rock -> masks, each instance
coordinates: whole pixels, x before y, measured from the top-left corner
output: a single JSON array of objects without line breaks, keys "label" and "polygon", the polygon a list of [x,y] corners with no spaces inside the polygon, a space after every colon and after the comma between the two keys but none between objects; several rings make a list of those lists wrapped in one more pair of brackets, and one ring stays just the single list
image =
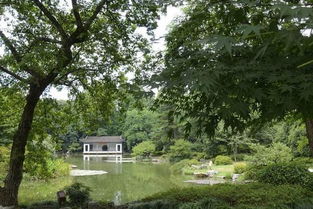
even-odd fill
[{"label": "rock", "polygon": [[102,175],[107,173],[106,171],[98,170],[82,170],[76,169],[78,170],[71,170],[70,173],[71,176],[83,176],[98,175]]},{"label": "rock", "polygon": [[71,168],[77,168],[79,166],[75,165],[71,165]]},{"label": "rock", "polygon": [[218,174],[218,171],[214,170],[210,170],[206,173],[211,177],[215,175]]},{"label": "rock", "polygon": [[188,180],[183,182],[188,183],[201,184],[206,185],[212,185],[221,183],[225,183],[225,181],[223,180],[205,179],[201,180]]},{"label": "rock", "polygon": [[241,174],[233,174],[232,177],[232,181],[236,181],[239,177]]},{"label": "rock", "polygon": [[16,207],[12,206],[5,206],[7,207],[0,206],[0,209],[14,209]]},{"label": "rock", "polygon": [[203,164],[201,165],[192,165],[190,166],[196,169],[206,169],[209,167],[207,165]]},{"label": "rock", "polygon": [[194,173],[195,176],[199,178],[203,178],[208,177],[208,174],[204,173]]}]

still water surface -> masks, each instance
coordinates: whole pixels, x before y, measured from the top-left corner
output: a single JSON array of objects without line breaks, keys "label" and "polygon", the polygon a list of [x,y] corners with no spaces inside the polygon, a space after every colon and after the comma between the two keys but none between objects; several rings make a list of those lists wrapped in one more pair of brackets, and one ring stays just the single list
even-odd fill
[{"label": "still water surface", "polygon": [[[61,184],[66,184],[74,182],[79,182],[91,188],[91,198],[95,200],[108,201],[112,201],[117,204],[138,200],[156,193],[166,191],[172,188],[191,186],[191,185],[182,181],[189,179],[193,177],[180,175],[174,175],[171,173],[169,164],[137,163],[128,162],[122,163],[116,163],[114,158],[109,159],[101,157],[95,158],[91,158],[88,160],[83,160],[83,156],[77,156],[73,157],[69,157],[66,161],[79,167],[77,169],[103,170],[108,172],[107,174],[94,176],[70,177],[60,179]],[[41,200],[51,200],[55,199],[55,192],[53,188],[57,188],[58,180],[43,184],[39,183],[26,184],[22,185],[20,198],[22,202],[28,203],[36,201],[36,197],[30,197],[28,191],[30,190],[34,193],[38,192],[37,198],[41,197]],[[46,189],[47,195],[44,194]]]},{"label": "still water surface", "polygon": [[[102,158],[92,158],[88,161],[83,161],[81,157],[67,159],[72,164],[77,165],[79,169],[102,170],[109,172],[103,175],[91,176],[75,177],[75,181],[80,182],[92,188],[92,192],[91,195],[93,199],[112,201],[117,204],[137,200],[148,196],[155,193],[165,191],[171,188],[178,187],[187,186],[188,184],[182,182],[187,178],[181,175],[173,175],[170,170],[168,164],[137,163],[128,162],[126,163],[116,163],[114,159]],[[107,162],[108,160],[114,162]]]}]

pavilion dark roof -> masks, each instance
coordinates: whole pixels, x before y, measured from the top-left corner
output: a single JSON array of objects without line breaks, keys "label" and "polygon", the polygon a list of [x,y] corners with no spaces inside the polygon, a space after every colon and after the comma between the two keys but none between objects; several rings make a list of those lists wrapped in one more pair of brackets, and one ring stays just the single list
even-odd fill
[{"label": "pavilion dark roof", "polygon": [[88,136],[80,140],[81,142],[86,143],[91,143],[95,142],[94,143],[100,142],[104,143],[103,142],[119,143],[124,142],[124,139],[120,136]]}]

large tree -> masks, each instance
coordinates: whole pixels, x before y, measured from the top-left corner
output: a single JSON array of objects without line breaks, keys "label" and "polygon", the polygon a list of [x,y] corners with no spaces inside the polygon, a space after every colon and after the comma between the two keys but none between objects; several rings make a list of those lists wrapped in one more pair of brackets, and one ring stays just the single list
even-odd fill
[{"label": "large tree", "polygon": [[160,9],[166,6],[166,1],[154,1],[120,0],[110,1],[106,0],[88,1],[32,0],[22,1],[8,0],[1,3],[0,13],[1,23],[0,38],[1,48],[5,48],[4,54],[0,54],[0,87],[12,87],[16,88],[25,95],[24,105],[18,126],[14,135],[12,146],[8,173],[4,183],[4,187],[0,188],[0,206],[17,205],[18,190],[22,179],[25,154],[25,148],[31,129],[36,106],[44,92],[52,86],[74,86],[77,91],[80,85],[86,86],[93,85],[95,81],[110,82],[117,80],[120,75],[118,71],[126,72],[131,69],[139,55],[147,52],[146,47],[146,41],[139,35],[135,33],[136,27],[146,27],[150,30],[156,27],[156,20],[159,15]]},{"label": "large tree", "polygon": [[[281,119],[290,114],[301,119],[305,122],[310,146],[313,156],[313,110],[312,106],[313,98],[313,38],[312,34],[313,22],[313,10],[311,1],[266,0],[262,1],[243,0],[229,1],[207,0],[189,1],[189,5],[185,10],[185,15],[176,22],[167,36],[167,50],[165,54],[165,67],[158,79],[163,89],[159,100],[175,106],[175,113],[186,118],[190,117],[196,119],[199,132],[205,132],[213,135],[218,125],[222,122],[226,129],[230,127],[235,131],[241,131],[246,127],[252,124],[260,124],[274,120]],[[187,121],[186,127],[190,127]]]}]

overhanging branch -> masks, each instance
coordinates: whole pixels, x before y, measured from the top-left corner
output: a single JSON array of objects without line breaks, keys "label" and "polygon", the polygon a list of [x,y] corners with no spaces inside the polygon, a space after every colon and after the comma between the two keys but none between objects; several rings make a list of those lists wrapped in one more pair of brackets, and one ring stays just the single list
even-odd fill
[{"label": "overhanging branch", "polygon": [[[0,36],[3,41],[5,45],[11,52],[13,56],[16,61],[16,62],[20,64],[22,61],[22,57],[15,47],[14,46],[12,42],[6,37],[4,33],[0,30]],[[24,71],[30,74],[35,77],[39,78],[41,77],[40,74],[24,65],[23,67],[22,67]]]},{"label": "overhanging branch", "polygon": [[30,83],[28,81],[15,73],[7,69],[2,66],[0,66],[0,71],[2,71],[8,74],[16,79],[26,83]]},{"label": "overhanging branch", "polygon": [[22,59],[20,55],[17,51],[16,49],[10,40],[6,37],[4,33],[0,30],[0,36],[4,43],[11,52],[14,58],[17,62],[21,62]]},{"label": "overhanging branch", "polygon": [[82,22],[79,12],[79,7],[77,3],[77,0],[72,0],[72,4],[74,16],[76,21],[76,24],[78,28],[82,28],[83,25]]},{"label": "overhanging branch", "polygon": [[96,18],[98,14],[99,14],[103,7],[107,2],[107,0],[101,0],[98,5],[97,5],[95,10],[92,15],[87,21],[84,27],[88,29],[93,22]]},{"label": "overhanging branch", "polygon": [[50,21],[52,24],[57,30],[60,34],[63,39],[65,40],[69,37],[68,36],[61,25],[48,9],[38,0],[33,0],[34,2],[37,6],[44,14]]}]

